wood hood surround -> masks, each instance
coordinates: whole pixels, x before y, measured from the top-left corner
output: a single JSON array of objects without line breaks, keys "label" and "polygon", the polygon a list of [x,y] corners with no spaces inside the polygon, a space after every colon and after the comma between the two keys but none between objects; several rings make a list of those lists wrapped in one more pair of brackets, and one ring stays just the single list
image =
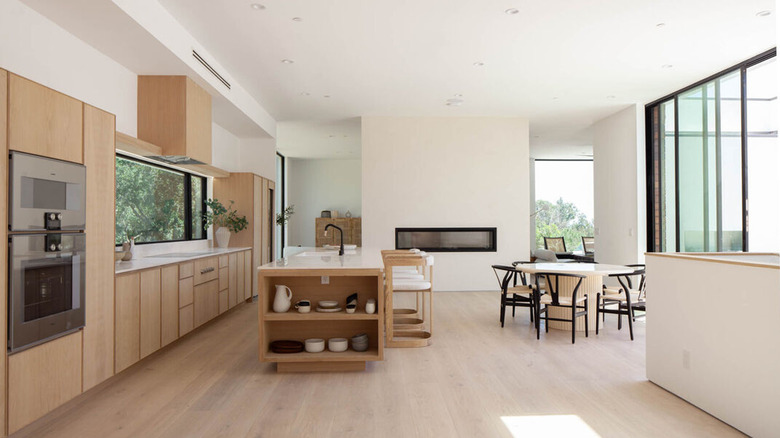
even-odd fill
[{"label": "wood hood surround", "polygon": [[160,146],[164,156],[185,156],[210,166],[212,160],[212,139],[211,96],[187,76],[138,76],[138,139]]}]

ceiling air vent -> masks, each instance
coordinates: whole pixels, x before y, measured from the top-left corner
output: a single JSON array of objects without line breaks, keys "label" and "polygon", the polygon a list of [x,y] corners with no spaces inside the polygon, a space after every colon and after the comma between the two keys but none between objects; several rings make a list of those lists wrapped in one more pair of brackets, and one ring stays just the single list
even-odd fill
[{"label": "ceiling air vent", "polygon": [[222,83],[229,89],[231,88],[230,83],[226,80],[206,61],[194,50],[192,52],[194,58],[198,61]]}]

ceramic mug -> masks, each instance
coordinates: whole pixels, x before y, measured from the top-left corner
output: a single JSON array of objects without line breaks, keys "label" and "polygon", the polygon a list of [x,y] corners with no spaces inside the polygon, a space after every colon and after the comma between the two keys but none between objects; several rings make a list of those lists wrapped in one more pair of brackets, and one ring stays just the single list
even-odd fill
[{"label": "ceramic mug", "polygon": [[376,310],[376,303],[374,299],[369,299],[366,304],[365,306],[365,310],[367,314],[373,314]]},{"label": "ceramic mug", "polygon": [[306,313],[310,312],[311,308],[311,304],[309,300],[300,300],[295,304],[295,308],[297,309],[299,313]]}]

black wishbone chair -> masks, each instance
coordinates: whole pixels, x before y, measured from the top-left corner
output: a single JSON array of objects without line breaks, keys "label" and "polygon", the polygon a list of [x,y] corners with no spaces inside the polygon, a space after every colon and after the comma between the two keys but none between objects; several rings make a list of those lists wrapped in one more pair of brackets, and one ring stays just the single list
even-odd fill
[{"label": "black wishbone chair", "polygon": [[[515,317],[515,307],[529,307],[531,320],[534,321],[533,288],[527,284],[525,273],[515,270],[513,266],[495,265],[491,265],[499,284],[501,291],[500,321],[503,328],[504,324],[506,307],[512,306],[512,317]],[[521,285],[516,284],[519,276],[521,280]]]},{"label": "black wishbone chair", "polygon": [[[599,313],[603,319],[605,314],[618,314],[618,330],[622,329],[622,316],[626,315],[628,320],[630,336],[630,340],[634,341],[633,330],[633,323],[637,317],[634,312],[638,310],[646,313],[646,280],[645,265],[641,264],[630,264],[626,266],[636,269],[632,273],[626,274],[612,274],[608,277],[613,277],[617,279],[620,285],[619,288],[608,287],[604,285],[601,293],[597,294],[596,334],[598,335],[599,331]],[[634,289],[634,277],[638,277],[637,287]],[[606,306],[618,306],[615,308],[610,308]]]},{"label": "black wishbone chair", "polygon": [[[539,272],[535,274],[536,282],[537,286],[534,290],[534,302],[536,306],[536,322],[537,340],[540,336],[540,323],[542,319],[545,320],[545,331],[549,332],[549,321],[555,321],[570,322],[572,331],[572,343],[575,343],[576,326],[575,322],[578,317],[585,316],[585,336],[588,337],[588,295],[580,292],[581,283],[586,277],[580,274]],[[576,283],[572,291],[571,296],[561,296],[559,282],[560,278],[567,278],[576,279]],[[548,307],[557,307],[570,310],[570,318],[554,318],[549,316],[548,311]],[[545,280],[547,293],[542,296],[539,292],[540,280]]]}]

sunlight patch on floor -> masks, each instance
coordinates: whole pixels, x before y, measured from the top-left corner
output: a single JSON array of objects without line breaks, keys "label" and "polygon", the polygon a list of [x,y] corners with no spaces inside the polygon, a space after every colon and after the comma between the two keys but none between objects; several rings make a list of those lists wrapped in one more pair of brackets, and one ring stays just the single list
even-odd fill
[{"label": "sunlight patch on floor", "polygon": [[535,416],[502,416],[501,419],[514,438],[543,436],[548,437],[586,437],[599,438],[600,436],[592,429],[578,415],[539,415]]}]

